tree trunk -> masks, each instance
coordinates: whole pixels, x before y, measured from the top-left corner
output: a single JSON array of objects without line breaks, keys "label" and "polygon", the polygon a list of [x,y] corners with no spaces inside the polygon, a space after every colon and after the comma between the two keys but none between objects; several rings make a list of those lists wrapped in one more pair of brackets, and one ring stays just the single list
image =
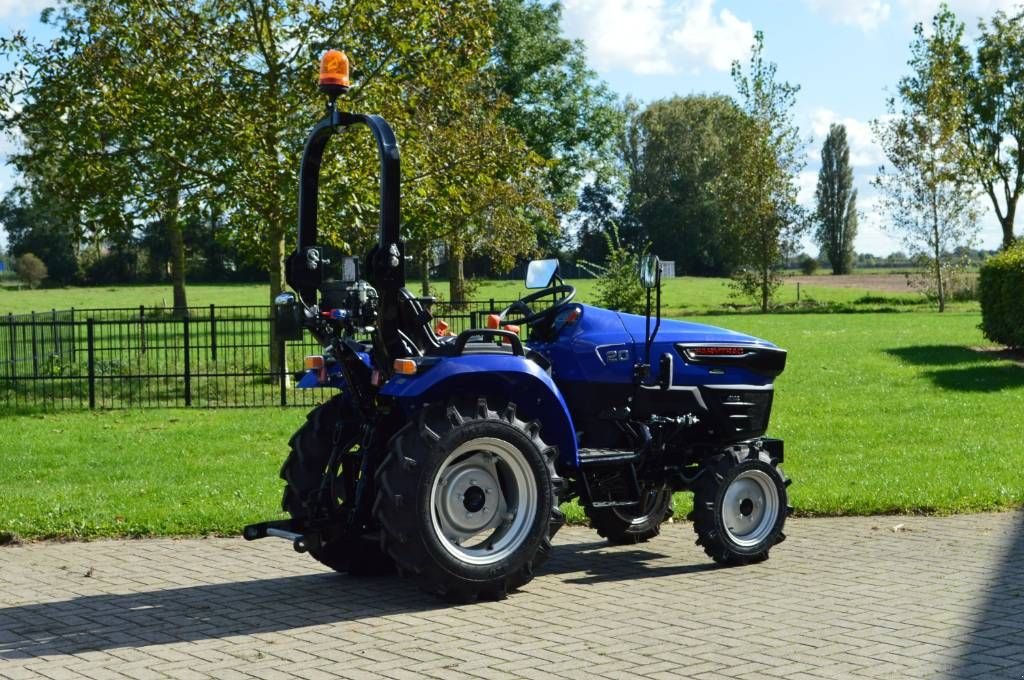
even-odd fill
[{"label": "tree trunk", "polygon": [[180,198],[178,186],[167,189],[165,197],[164,214],[163,218],[168,235],[171,249],[170,270],[173,292],[173,301],[174,315],[183,316],[187,311],[186,279],[185,270],[186,265],[183,232],[179,217],[179,202]]},{"label": "tree trunk", "polygon": [[770,294],[769,286],[770,284],[770,273],[768,269],[762,268],[761,275],[761,309],[762,313],[767,313],[768,309]]},{"label": "tree trunk", "polygon": [[430,296],[430,263],[431,265],[430,251],[430,247],[424,247],[420,254],[421,278],[422,286],[421,290],[424,297]]},{"label": "tree trunk", "polygon": [[[284,274],[285,243],[283,226],[279,220],[275,220],[271,228],[270,238],[271,244],[270,251],[270,302],[272,306],[275,298],[284,290],[285,283]],[[279,376],[286,373],[287,369],[284,347],[284,341],[278,337],[273,324],[270,324],[269,345],[270,372],[272,376]],[[275,380],[280,378],[271,378]]]},{"label": "tree trunk", "polygon": [[1016,201],[1008,203],[1006,215],[1000,221],[1003,233],[1003,238],[1002,249],[1005,250],[1014,244],[1016,240],[1013,231],[1014,227],[1015,215]]},{"label": "tree trunk", "polygon": [[461,307],[465,301],[465,279],[463,266],[464,262],[464,254],[460,248],[451,248],[449,255],[449,295],[452,306]]}]

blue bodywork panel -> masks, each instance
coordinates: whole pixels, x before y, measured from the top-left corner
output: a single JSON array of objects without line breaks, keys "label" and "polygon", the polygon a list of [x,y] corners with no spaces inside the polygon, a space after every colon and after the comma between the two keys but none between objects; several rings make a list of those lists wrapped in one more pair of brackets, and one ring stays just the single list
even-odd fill
[{"label": "blue bodywork panel", "polygon": [[578,468],[578,451],[573,421],[561,392],[547,373],[532,360],[510,354],[497,353],[493,354],[470,354],[441,358],[435,365],[415,376],[393,376],[381,389],[380,393],[396,399],[409,419],[425,404],[462,395],[490,395],[507,399],[516,404],[518,416],[524,420],[538,419],[542,425],[541,435],[546,442],[558,447],[559,464]]},{"label": "blue bodywork panel", "polygon": [[[645,316],[622,313],[582,304],[572,304],[556,317],[554,328],[558,335],[546,342],[533,342],[529,345],[552,362],[555,382],[632,383],[635,361],[644,360]],[[664,319],[651,350],[651,374],[648,382],[655,383],[660,376],[659,356],[667,352],[673,356],[672,385],[768,385],[772,378],[739,366],[723,369],[686,363],[674,348],[677,343],[696,343],[742,345],[775,349],[773,344],[752,336],[704,324]],[[561,323],[573,307],[580,312],[573,323]]]}]

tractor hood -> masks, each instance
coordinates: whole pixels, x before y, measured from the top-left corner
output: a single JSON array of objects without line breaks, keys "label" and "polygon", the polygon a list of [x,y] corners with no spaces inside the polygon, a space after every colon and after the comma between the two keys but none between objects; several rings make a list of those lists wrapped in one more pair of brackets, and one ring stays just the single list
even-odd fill
[{"label": "tractor hood", "polygon": [[[764,347],[775,348],[773,344],[753,336],[709,325],[663,318],[656,339],[657,343],[731,343],[750,344]],[[645,341],[646,321],[645,316],[618,312],[610,312],[617,315],[626,331],[630,334],[635,342],[642,345]],[[597,308],[589,308],[586,313],[608,312]],[[655,321],[652,317],[651,324],[652,330]]]}]

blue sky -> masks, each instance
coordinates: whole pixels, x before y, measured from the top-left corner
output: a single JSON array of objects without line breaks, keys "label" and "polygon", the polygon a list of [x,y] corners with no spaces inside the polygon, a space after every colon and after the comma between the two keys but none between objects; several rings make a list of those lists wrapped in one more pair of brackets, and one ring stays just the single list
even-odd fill
[{"label": "blue sky", "polygon": [[[886,233],[874,191],[868,183],[883,158],[872,139],[868,122],[885,113],[885,101],[905,71],[914,22],[929,21],[941,0],[564,0],[563,29],[586,44],[591,65],[616,92],[648,102],[665,97],[703,92],[734,93],[728,71],[731,60],[746,58],[755,29],[765,32],[767,57],[778,64],[778,77],[801,86],[794,118],[807,142],[808,164],[800,179],[802,200],[811,203],[816,179],[818,151],[831,121],[847,124],[862,217],[856,250],[883,255],[901,247],[899,241]],[[0,0],[0,32],[22,29],[40,36],[39,13],[49,0]],[[948,4],[971,26],[1000,9],[1013,10],[1022,0],[953,0]],[[997,248],[1001,236],[990,205],[984,202],[980,246]],[[0,191],[5,191],[15,180],[9,168],[0,166]],[[10,147],[4,140],[0,152]]]}]

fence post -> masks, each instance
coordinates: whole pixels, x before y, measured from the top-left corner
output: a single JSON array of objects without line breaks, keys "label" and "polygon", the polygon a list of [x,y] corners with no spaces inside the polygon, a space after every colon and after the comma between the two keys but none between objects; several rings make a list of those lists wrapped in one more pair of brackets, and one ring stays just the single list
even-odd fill
[{"label": "fence post", "polygon": [[77,343],[77,337],[75,317],[75,309],[73,306],[70,310],[70,329],[69,338],[70,342],[69,355],[69,361],[74,363]]},{"label": "fence post", "polygon": [[36,314],[33,309],[31,313],[31,327],[32,349],[33,375],[34,379],[38,377],[38,350],[37,339],[36,318]]},{"label": "fence post", "polygon": [[797,301],[799,304],[801,296],[800,291],[800,282],[797,282]]},{"label": "fence post", "polygon": [[209,307],[210,345],[211,356],[211,360],[215,362],[217,359],[217,340],[216,327],[215,304],[211,303]]},{"label": "fence post", "polygon": [[54,348],[50,355],[52,356],[62,357],[63,356],[61,337],[59,333],[56,308],[51,308],[51,332]]},{"label": "fence post", "polygon": [[281,364],[280,385],[280,406],[287,406],[287,358],[284,340],[280,341],[281,349],[280,355],[282,358]]},{"label": "fence post", "polygon": [[139,317],[140,339],[140,354],[146,353],[146,338],[144,316],[145,310],[143,305],[139,305]]},{"label": "fence post", "polygon": [[182,317],[183,321],[184,359],[184,392],[185,406],[191,406],[192,401],[191,392],[190,339],[190,317],[188,309],[186,308]]},{"label": "fence post", "polygon": [[95,391],[95,349],[94,318],[87,318],[87,354],[88,376],[88,396],[90,409],[95,409],[96,398]]},{"label": "fence post", "polygon": [[10,371],[10,375],[12,378],[16,376],[16,368],[17,364],[16,353],[17,348],[16,327],[13,313],[8,313],[8,322],[9,336],[10,354],[9,361]]}]

